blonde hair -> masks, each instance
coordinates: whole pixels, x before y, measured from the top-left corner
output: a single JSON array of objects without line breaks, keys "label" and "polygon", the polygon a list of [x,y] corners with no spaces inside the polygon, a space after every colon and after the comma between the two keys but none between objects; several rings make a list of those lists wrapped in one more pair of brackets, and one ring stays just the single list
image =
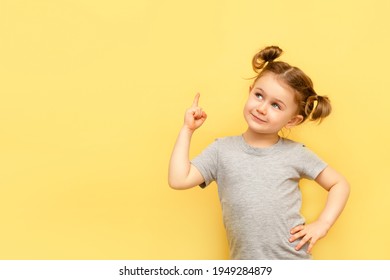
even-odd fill
[{"label": "blonde hair", "polygon": [[331,113],[332,108],[328,96],[321,96],[316,93],[314,89],[312,80],[300,69],[282,61],[273,61],[277,58],[284,52],[277,46],[269,46],[255,54],[252,60],[252,66],[257,75],[254,82],[255,82],[266,73],[272,72],[271,73],[275,74],[278,79],[293,89],[296,94],[296,99],[298,106],[298,114],[303,116],[303,122],[307,119],[314,121],[318,120],[320,122]]}]

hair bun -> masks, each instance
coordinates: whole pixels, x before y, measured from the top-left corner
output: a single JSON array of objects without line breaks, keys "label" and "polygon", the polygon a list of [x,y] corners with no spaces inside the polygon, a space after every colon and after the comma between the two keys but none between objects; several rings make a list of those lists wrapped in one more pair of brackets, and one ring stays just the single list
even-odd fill
[{"label": "hair bun", "polygon": [[277,46],[269,46],[260,51],[260,56],[263,60],[267,62],[271,62],[277,58],[282,54],[283,50]]},{"label": "hair bun", "polygon": [[271,62],[277,58],[283,53],[282,49],[277,46],[269,46],[256,53],[254,56],[252,60],[252,64],[253,70],[257,73],[259,73],[263,68],[267,62]]}]

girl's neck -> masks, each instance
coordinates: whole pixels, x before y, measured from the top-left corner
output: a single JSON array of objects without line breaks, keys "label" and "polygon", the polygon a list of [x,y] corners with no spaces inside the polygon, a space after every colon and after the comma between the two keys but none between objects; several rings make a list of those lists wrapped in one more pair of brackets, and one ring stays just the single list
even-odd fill
[{"label": "girl's neck", "polygon": [[248,130],[243,133],[243,137],[246,143],[252,147],[263,148],[271,146],[275,144],[279,141],[280,138],[278,134],[264,134],[256,133],[248,129]]}]

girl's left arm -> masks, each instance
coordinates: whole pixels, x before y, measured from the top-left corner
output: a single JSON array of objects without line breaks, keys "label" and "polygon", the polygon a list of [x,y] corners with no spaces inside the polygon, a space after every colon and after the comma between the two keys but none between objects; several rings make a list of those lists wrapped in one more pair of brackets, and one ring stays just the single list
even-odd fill
[{"label": "girl's left arm", "polygon": [[291,242],[301,238],[301,240],[295,249],[299,251],[305,243],[309,242],[308,253],[310,253],[313,247],[318,240],[324,237],[335,222],[343,210],[349,197],[350,189],[349,185],[346,179],[334,169],[328,166],[319,174],[315,180],[321,186],[328,191],[328,195],[326,204],[318,219],[311,224],[295,226],[291,231],[291,236],[289,240]]}]

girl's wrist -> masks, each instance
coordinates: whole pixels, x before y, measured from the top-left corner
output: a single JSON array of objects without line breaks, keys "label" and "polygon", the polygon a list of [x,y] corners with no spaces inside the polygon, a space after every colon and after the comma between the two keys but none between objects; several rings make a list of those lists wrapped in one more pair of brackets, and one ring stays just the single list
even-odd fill
[{"label": "girl's wrist", "polygon": [[321,223],[324,227],[326,230],[327,231],[329,231],[332,225],[332,223],[326,220],[322,219],[318,219],[317,221]]},{"label": "girl's wrist", "polygon": [[195,130],[190,128],[185,125],[183,125],[181,129],[182,132],[186,134],[192,135],[193,134]]}]

